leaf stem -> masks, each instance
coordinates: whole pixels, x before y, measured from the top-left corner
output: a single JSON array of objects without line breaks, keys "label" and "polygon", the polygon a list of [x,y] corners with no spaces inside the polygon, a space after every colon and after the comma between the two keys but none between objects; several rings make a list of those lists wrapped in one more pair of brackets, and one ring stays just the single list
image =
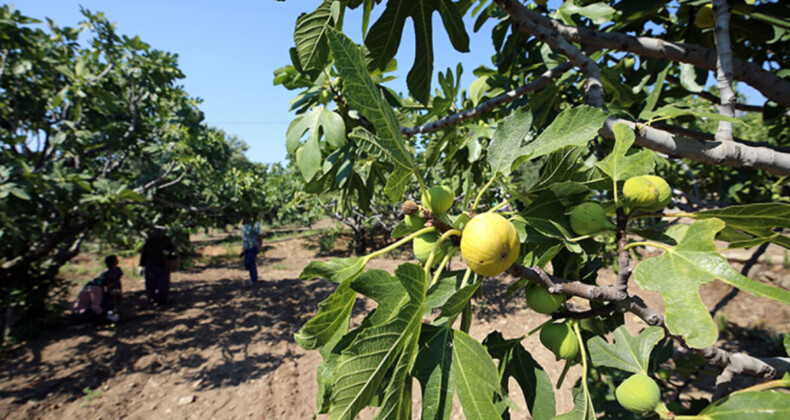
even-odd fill
[{"label": "leaf stem", "polygon": [[[434,245],[424,267],[426,282],[429,277],[430,269],[433,265],[433,262],[437,251],[445,239],[453,235],[461,236],[461,231],[456,229],[450,229],[442,234],[442,236],[437,241]],[[447,254],[450,255],[449,251]]]},{"label": "leaf stem", "polygon": [[[468,333],[471,326],[471,319],[472,315],[471,306],[471,299],[467,304],[462,311],[462,315],[460,328],[462,332]],[[468,267],[462,280],[461,289],[469,284],[469,279],[472,272]]]},{"label": "leaf stem", "polygon": [[655,247],[660,248],[666,251],[672,251],[672,248],[667,245],[655,242],[637,241],[638,242],[634,242],[630,243],[624,247],[624,250],[627,250],[633,247],[638,246],[651,246]]},{"label": "leaf stem", "polygon": [[512,197],[502,202],[491,208],[488,212],[494,212],[505,206],[509,204],[516,199],[514,198],[516,197]]},{"label": "leaf stem", "polygon": [[[573,322],[573,329],[575,333],[578,342],[581,355],[582,367],[582,372],[581,379],[583,391],[585,395],[587,403],[594,413],[594,407],[593,407],[588,387],[587,378],[588,368],[586,351],[582,336],[580,330],[578,322]],[[587,408],[585,408],[585,412],[587,412]]]},{"label": "leaf stem", "polygon": [[429,288],[435,285],[443,272],[444,269],[452,255],[448,252],[444,257],[441,262],[432,279],[428,287]]},{"label": "leaf stem", "polygon": [[480,200],[484,194],[488,189],[496,180],[499,176],[497,172],[480,191],[479,191],[471,208],[471,210],[473,213],[476,209],[478,205]]},{"label": "leaf stem", "polygon": [[436,230],[436,227],[430,226],[419,230],[388,246],[379,250],[373,252],[364,257],[366,263],[372,259],[396,249],[406,243],[417,237],[422,235]]}]

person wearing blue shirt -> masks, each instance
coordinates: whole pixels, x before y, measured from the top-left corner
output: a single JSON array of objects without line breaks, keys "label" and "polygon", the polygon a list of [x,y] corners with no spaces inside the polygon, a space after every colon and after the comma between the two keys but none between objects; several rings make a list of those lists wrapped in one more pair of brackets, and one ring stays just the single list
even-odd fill
[{"label": "person wearing blue shirt", "polygon": [[243,250],[242,254],[244,259],[245,268],[249,271],[251,284],[255,284],[258,279],[257,267],[256,262],[256,258],[261,246],[262,237],[260,224],[251,217],[243,219],[242,230],[242,234]]}]

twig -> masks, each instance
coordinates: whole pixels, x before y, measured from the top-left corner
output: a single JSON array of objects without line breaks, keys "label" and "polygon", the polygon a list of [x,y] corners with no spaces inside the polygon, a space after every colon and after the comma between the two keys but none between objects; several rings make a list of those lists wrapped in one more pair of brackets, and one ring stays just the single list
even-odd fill
[{"label": "twig", "polygon": [[[734,117],[735,103],[737,103],[737,98],[732,88],[732,51],[730,39],[729,26],[730,15],[727,4],[727,0],[712,0],[712,6],[715,20],[714,37],[717,50],[716,74],[717,82],[717,87],[720,93],[721,98],[720,107],[720,114],[726,117]],[[732,141],[733,131],[733,122],[720,119],[715,137],[719,141]]]},{"label": "twig", "polygon": [[[739,103],[735,103],[735,109],[740,111],[760,113],[764,112],[764,107],[757,105]],[[699,92],[690,92],[695,95],[712,103],[718,104],[722,101],[719,97],[707,91],[703,90]],[[665,79],[669,82],[682,87],[680,80],[676,77],[668,74]],[[790,110],[785,112],[785,116],[790,117]]]},{"label": "twig", "polygon": [[[761,255],[765,253],[770,243],[766,242],[760,245],[746,262],[742,268],[741,273],[744,276],[748,276],[749,271],[756,263]],[[731,291],[726,295],[711,309],[710,314],[713,318],[719,310],[720,310],[736,297],[741,289],[733,287]]]},{"label": "twig", "polygon": [[407,136],[413,136],[417,134],[423,134],[440,130],[457,124],[466,120],[476,118],[497,107],[511,102],[528,93],[541,89],[552,80],[557,78],[569,70],[573,66],[569,63],[565,62],[560,64],[556,67],[547,71],[533,81],[510,91],[506,92],[486,101],[471,109],[460,112],[423,125],[411,128],[407,127],[401,127],[401,133]]},{"label": "twig", "polygon": [[572,64],[579,68],[587,77],[586,88],[588,103],[592,106],[601,108],[605,106],[603,87],[601,81],[601,73],[597,63],[584,54],[575,46],[563,37],[551,24],[544,20],[534,19],[543,16],[535,12],[529,13],[530,11],[516,0],[495,0],[498,6],[507,12],[522,32],[531,34],[540,40],[567,56]]}]

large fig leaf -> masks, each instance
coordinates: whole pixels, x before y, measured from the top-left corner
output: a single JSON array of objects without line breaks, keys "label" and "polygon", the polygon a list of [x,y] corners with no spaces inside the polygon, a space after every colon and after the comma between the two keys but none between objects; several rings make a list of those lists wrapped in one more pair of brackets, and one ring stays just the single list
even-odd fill
[{"label": "large fig leaf", "polygon": [[500,173],[507,176],[511,171],[511,166],[518,156],[512,152],[521,148],[522,142],[529,132],[532,126],[532,113],[527,109],[522,108],[506,117],[499,125],[494,133],[488,149],[487,160],[493,172]]},{"label": "large fig leaf", "polygon": [[519,153],[522,159],[532,159],[546,155],[568,146],[582,146],[597,136],[599,130],[607,118],[607,113],[597,108],[586,106],[579,106],[560,113],[549,126],[532,141],[522,148]]},{"label": "large fig leaf", "polygon": [[400,45],[402,32],[406,19],[410,17],[414,23],[416,47],[415,61],[407,76],[407,85],[411,94],[422,103],[427,103],[430,96],[430,86],[433,68],[432,13],[438,11],[454,48],[461,52],[469,52],[469,39],[459,10],[459,5],[448,0],[389,0],[383,13],[370,29],[364,41],[371,59],[370,67],[382,69],[394,58]]},{"label": "large fig leaf", "polygon": [[633,144],[635,140],[635,135],[632,129],[626,125],[618,123],[614,126],[613,130],[615,137],[615,145],[610,155],[597,164],[597,167],[609,176],[615,184],[619,181],[632,177],[651,173],[654,166],[653,152],[647,150],[643,150],[627,156],[626,154]]},{"label": "large fig leaf", "polygon": [[596,336],[588,340],[587,344],[592,363],[597,366],[606,366],[634,373],[647,373],[651,350],[664,336],[663,328],[657,327],[649,327],[641,331],[637,337],[631,336],[623,324],[614,331],[614,343],[610,344],[600,336]]},{"label": "large fig leaf", "polygon": [[439,326],[423,326],[420,341],[419,353],[414,365],[413,374],[421,384],[423,403],[421,418],[427,420],[441,420],[450,418],[453,402],[453,395],[455,388],[453,371],[451,367],[453,363],[453,331],[450,325]]},{"label": "large fig leaf", "polygon": [[494,331],[482,342],[493,358],[499,359],[499,372],[503,389],[507,389],[509,378],[513,377],[519,385],[526,401],[531,417],[535,420],[548,420],[555,416],[555,398],[550,378],[543,368],[534,360],[518,339],[505,340],[499,331]]},{"label": "large fig leaf", "polygon": [[747,418],[751,420],[777,420],[790,418],[790,394],[780,391],[771,390],[759,392],[744,392],[736,393],[714,403],[704,409],[696,418],[711,420],[741,420]]},{"label": "large fig leaf", "polygon": [[305,71],[309,71],[323,68],[326,64],[329,51],[326,38],[326,31],[331,27],[334,17],[331,10],[332,0],[324,0],[313,12],[303,15],[298,18],[294,32],[294,39],[296,46],[296,50],[300,65]]},{"label": "large fig leaf", "polygon": [[662,256],[646,259],[637,266],[635,272],[635,280],[644,289],[660,292],[666,306],[666,325],[673,334],[683,336],[689,346],[699,348],[711,345],[717,340],[717,329],[699,295],[699,286],[717,278],[733,286],[758,296],[767,297],[790,305],[790,292],[748,279],[732,268],[726,259],[718,253],[714,240],[715,234],[726,226],[719,218],[695,221],[677,247],[665,247],[666,251]]},{"label": "large fig leaf", "polygon": [[452,349],[453,359],[451,367],[457,391],[466,419],[473,420],[488,420],[501,418],[493,402],[494,397],[499,391],[499,380],[497,370],[492,359],[481,344],[464,332],[456,330],[453,333],[453,344]]},{"label": "large fig leaf", "polygon": [[343,92],[349,105],[370,121],[374,126],[376,130],[375,136],[363,131],[356,131],[358,140],[369,142],[371,147],[378,148],[395,165],[418,175],[414,161],[413,154],[406,146],[401,135],[400,124],[393,110],[382,96],[381,92],[371,79],[366,67],[359,47],[345,35],[331,28],[328,31],[329,44],[335,60],[335,65],[341,77],[344,81]]},{"label": "large fig leaf", "polygon": [[552,420],[592,420],[596,419],[595,410],[589,395],[583,388],[578,387],[573,390],[574,396],[574,408],[570,411],[561,415],[555,416]]}]

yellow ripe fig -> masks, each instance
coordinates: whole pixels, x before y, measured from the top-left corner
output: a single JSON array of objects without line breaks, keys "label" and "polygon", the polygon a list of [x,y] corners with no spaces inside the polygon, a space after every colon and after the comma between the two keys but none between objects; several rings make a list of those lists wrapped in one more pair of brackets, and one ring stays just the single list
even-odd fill
[{"label": "yellow ripe fig", "polygon": [[715,25],[714,14],[712,8],[712,4],[708,3],[703,6],[697,12],[694,21],[695,26],[701,29],[710,28]]},{"label": "yellow ripe fig", "polygon": [[626,204],[626,208],[628,212],[638,211],[645,212],[656,212],[661,210],[669,204],[671,200],[671,188],[664,179],[658,176],[650,175],[645,175],[629,178],[625,183],[623,187],[623,194]]},{"label": "yellow ripe fig", "polygon": [[581,204],[574,208],[570,215],[570,224],[573,231],[578,235],[582,236],[594,234],[603,231],[615,228],[615,225],[611,223],[607,217],[605,209],[597,203],[589,202]]},{"label": "yellow ripe fig", "polygon": [[558,360],[562,359],[567,360],[573,359],[579,354],[579,346],[575,335],[568,323],[560,322],[546,325],[541,329],[540,336],[540,340],[543,345],[553,352]]},{"label": "yellow ripe fig", "polygon": [[520,244],[515,226],[501,215],[494,213],[484,213],[476,216],[469,221],[463,231],[460,247],[462,256],[471,270],[480,275],[487,276],[496,276],[507,270],[517,260],[520,249]]},{"label": "yellow ripe fig", "polygon": [[530,308],[539,313],[545,314],[549,314],[557,310],[564,303],[566,299],[564,295],[557,295],[549,293],[548,289],[538,284],[530,283],[526,287],[526,299]]},{"label": "yellow ripe fig", "polygon": [[639,373],[631,376],[618,386],[615,391],[617,402],[629,411],[636,413],[644,413],[654,411],[659,404],[661,396],[659,388],[653,379],[643,373]]},{"label": "yellow ripe fig", "polygon": [[427,190],[421,197],[422,202],[422,206],[428,209],[437,217],[441,215],[451,207],[453,203],[454,197],[450,188],[446,186],[434,186]]},{"label": "yellow ripe fig", "polygon": [[[415,238],[412,242],[415,258],[422,263],[426,263],[437,241],[439,240],[440,236],[437,232],[429,232]],[[449,242],[445,240],[437,250],[433,261],[433,265],[439,263],[449,249]]]}]

